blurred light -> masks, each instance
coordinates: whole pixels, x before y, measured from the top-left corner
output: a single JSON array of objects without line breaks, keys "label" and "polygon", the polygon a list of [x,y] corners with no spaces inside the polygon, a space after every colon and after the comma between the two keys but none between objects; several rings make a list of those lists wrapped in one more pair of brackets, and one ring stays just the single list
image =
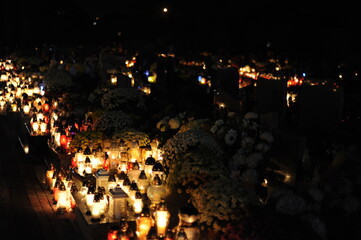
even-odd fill
[{"label": "blurred light", "polygon": [[168,10],[165,6],[163,9],[163,13],[167,13],[168,11]]}]

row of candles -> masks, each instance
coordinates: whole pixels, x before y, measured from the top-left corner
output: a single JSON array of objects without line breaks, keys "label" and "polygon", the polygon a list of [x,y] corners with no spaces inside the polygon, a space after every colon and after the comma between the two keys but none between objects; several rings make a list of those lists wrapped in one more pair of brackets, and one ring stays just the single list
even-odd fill
[{"label": "row of candles", "polygon": [[[131,220],[135,220],[136,224],[136,229],[135,233],[138,239],[149,239],[151,234],[155,240],[159,237],[171,236],[167,225],[169,225],[170,213],[165,202],[165,198],[169,193],[168,189],[163,183],[164,175],[164,171],[160,161],[150,156],[145,160],[145,165],[149,171],[146,172],[144,168],[140,170],[138,162],[130,162],[129,168],[125,171],[116,172],[105,169],[100,169],[94,174],[95,182],[88,180],[77,184],[76,178],[70,174],[59,174],[51,167],[46,174],[46,183],[53,193],[54,202],[56,202],[58,211],[62,212],[66,209],[72,209],[74,206],[74,198],[71,197],[76,193],[87,207],[87,215],[91,216],[92,221],[100,221],[108,215],[108,221]],[[131,234],[125,235],[125,232],[120,230],[115,233],[111,230],[108,234],[108,239],[129,239]],[[199,239],[199,230],[196,226],[188,224],[186,230],[188,230],[189,239]],[[185,229],[181,226],[177,231],[177,235],[186,235]],[[150,204],[148,208],[148,200],[150,200]],[[193,223],[196,219],[193,215]],[[153,226],[154,231],[151,231]]]},{"label": "row of candles", "polygon": [[[138,239],[156,239],[161,238],[172,239],[173,235],[177,239],[182,239],[186,236],[190,239],[198,239],[197,230],[192,232],[189,226],[185,229],[180,224],[175,235],[168,229],[170,213],[165,202],[165,197],[169,194],[169,190],[164,183],[165,175],[162,164],[161,153],[154,143],[151,148],[141,149],[137,144],[126,150],[119,144],[112,143],[103,144],[103,148],[91,149],[87,147],[84,151],[75,153],[70,169],[66,171],[58,171],[52,166],[46,173],[46,185],[51,192],[58,213],[73,211],[76,206],[76,197],[79,196],[81,201],[86,205],[87,213],[93,221],[98,222],[107,217],[109,221],[116,221],[125,222],[129,220],[136,220],[136,228],[134,236]],[[52,144],[63,149],[68,149],[69,143],[81,126],[73,124],[69,125],[59,124],[59,104],[58,99],[49,100],[45,95],[45,87],[38,82],[36,77],[17,75],[11,62],[7,61],[6,68],[1,68],[1,80],[6,82],[5,88],[0,97],[0,107],[15,112],[21,112],[29,119],[31,135],[51,135]],[[108,239],[129,239],[132,235],[129,228],[115,229],[108,232]],[[79,184],[79,178],[73,177],[74,173],[79,176],[88,177],[92,175],[95,179],[95,184],[91,181],[85,181]]]}]

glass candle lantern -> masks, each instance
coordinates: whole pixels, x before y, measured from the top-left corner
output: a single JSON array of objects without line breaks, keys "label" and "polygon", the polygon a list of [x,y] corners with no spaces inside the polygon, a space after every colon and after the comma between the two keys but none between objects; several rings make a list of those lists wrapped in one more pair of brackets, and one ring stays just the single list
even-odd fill
[{"label": "glass candle lantern", "polygon": [[88,190],[86,196],[85,195],[86,205],[87,205],[90,210],[92,206],[94,201],[95,192],[95,188],[91,183],[88,187]]},{"label": "glass candle lantern", "polygon": [[132,167],[128,172],[128,174],[127,172],[129,178],[131,182],[133,181],[137,181],[139,177],[141,171],[139,165],[140,164],[136,161],[135,161],[131,163]]},{"label": "glass candle lantern", "polygon": [[49,169],[46,172],[46,187],[49,189],[53,188],[52,187],[52,180],[55,170],[54,166],[52,165],[54,164],[51,164]]},{"label": "glass candle lantern", "polygon": [[165,236],[169,222],[170,214],[167,208],[167,206],[164,199],[161,199],[160,203],[157,206],[155,212],[155,220],[157,231],[158,236]]},{"label": "glass candle lantern", "polygon": [[136,216],[140,214],[142,211],[144,205],[142,195],[140,191],[138,191],[140,190],[136,191],[133,203],[133,207],[134,213]]},{"label": "glass candle lantern", "polygon": [[109,229],[107,235],[107,240],[117,240],[118,236],[117,237],[119,230],[119,226],[115,225],[112,225]]},{"label": "glass candle lantern", "polygon": [[127,175],[125,171],[121,171],[118,175],[117,173],[117,184],[120,184],[118,185],[123,186],[123,183],[124,181],[127,177]]},{"label": "glass candle lantern", "polygon": [[160,203],[161,199],[164,199],[168,194],[168,190],[167,188],[163,183],[158,174],[156,174],[153,179],[151,184],[150,185],[147,190],[147,196],[151,202],[151,207],[153,208],[157,207],[155,206]]},{"label": "glass candle lantern", "polygon": [[130,187],[131,183],[127,175],[126,177],[123,181],[122,185],[121,186],[124,191],[128,194],[129,194]]},{"label": "glass candle lantern", "polygon": [[63,181],[61,181],[59,187],[57,203],[57,211],[60,212],[65,212],[68,206],[70,205],[68,199],[68,193],[65,185]]},{"label": "glass candle lantern", "polygon": [[177,229],[177,233],[178,232],[182,229],[183,229],[187,236],[188,240],[199,240],[201,235],[200,233],[200,229],[198,225],[198,221],[199,215],[198,211],[190,201],[180,209],[178,214],[179,222]]},{"label": "glass candle lantern", "polygon": [[134,201],[136,192],[139,190],[136,182],[133,180],[130,185],[129,190],[129,194],[128,192],[129,198],[129,203],[132,205]]},{"label": "glass candle lantern", "polygon": [[117,183],[116,178],[114,173],[110,173],[107,181],[107,186],[108,186],[107,190],[110,191],[110,190],[115,188],[117,185]]},{"label": "glass candle lantern", "polygon": [[140,214],[140,215],[136,220],[136,234],[139,240],[146,240],[147,238],[148,233],[154,224],[153,220],[150,215],[150,211],[149,208],[146,207],[145,206]]},{"label": "glass candle lantern", "polygon": [[164,172],[164,168],[162,164],[158,159],[153,166],[152,169],[151,177],[152,176],[158,175],[161,179],[163,181],[165,177]]},{"label": "glass candle lantern", "polygon": [[58,177],[57,176],[56,181],[53,188],[53,203],[56,204],[57,204],[59,193],[59,189],[61,181],[62,180]]},{"label": "glass candle lantern", "polygon": [[144,170],[142,170],[139,176],[137,183],[137,185],[141,194],[146,194],[148,188],[150,184],[150,183],[146,175]]},{"label": "glass candle lantern", "polygon": [[85,171],[85,175],[91,175],[92,173],[92,166],[91,162],[90,157],[86,156],[85,159],[84,166],[85,170],[83,171]]},{"label": "glass candle lantern", "polygon": [[102,205],[100,201],[100,195],[95,193],[93,203],[91,209],[91,220],[94,221],[99,221],[101,217],[102,209]]},{"label": "glass candle lantern", "polygon": [[145,173],[147,178],[150,179],[151,179],[152,170],[154,163],[155,165],[156,159],[151,156],[150,156],[146,158],[144,168]]},{"label": "glass candle lantern", "polygon": [[174,239],[179,240],[188,240],[187,235],[182,227],[178,232],[177,231],[176,238]]}]

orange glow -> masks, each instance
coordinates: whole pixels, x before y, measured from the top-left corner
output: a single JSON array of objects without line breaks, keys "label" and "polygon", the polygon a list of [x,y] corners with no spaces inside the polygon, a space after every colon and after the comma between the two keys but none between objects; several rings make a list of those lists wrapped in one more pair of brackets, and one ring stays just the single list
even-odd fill
[{"label": "orange glow", "polygon": [[43,110],[44,112],[48,112],[50,109],[50,107],[48,103],[44,103],[46,104],[43,104]]},{"label": "orange glow", "polygon": [[68,140],[67,136],[65,135],[61,135],[60,138],[60,143],[62,147],[67,148]]}]

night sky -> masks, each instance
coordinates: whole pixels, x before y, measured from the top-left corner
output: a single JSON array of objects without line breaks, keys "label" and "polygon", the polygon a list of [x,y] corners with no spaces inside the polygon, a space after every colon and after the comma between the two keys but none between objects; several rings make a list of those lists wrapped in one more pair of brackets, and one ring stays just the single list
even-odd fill
[{"label": "night sky", "polygon": [[[72,44],[86,44],[91,43],[102,44],[116,40],[145,40],[169,43],[192,49],[203,48],[217,49],[224,48],[237,52],[254,51],[265,48],[268,42],[275,49],[303,57],[356,61],[360,60],[361,45],[358,37],[360,18],[356,3],[323,1],[306,2],[297,0],[293,1],[278,0],[274,1],[261,0],[245,1],[203,1],[187,0],[177,1],[171,0],[142,1],[138,0],[126,1],[120,0],[116,1],[106,0],[99,1],[73,0],[52,1],[40,0],[27,1],[23,0],[1,1],[1,9],[2,35],[0,43],[10,45],[27,45],[43,43]],[[161,10],[165,5],[170,11],[164,15]]]}]

